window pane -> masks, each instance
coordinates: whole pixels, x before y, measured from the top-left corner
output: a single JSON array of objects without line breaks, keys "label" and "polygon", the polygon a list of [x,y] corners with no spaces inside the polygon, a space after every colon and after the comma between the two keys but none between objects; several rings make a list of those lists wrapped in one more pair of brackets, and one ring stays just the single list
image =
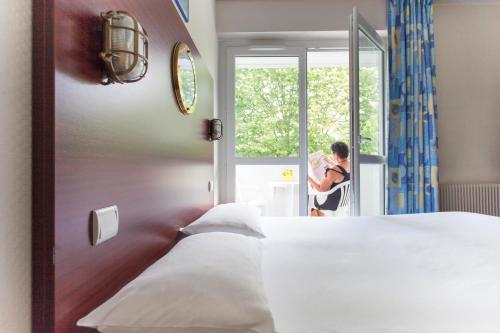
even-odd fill
[{"label": "window pane", "polygon": [[[311,51],[307,52],[308,100],[308,130],[309,174],[319,183],[323,178],[326,165],[323,161],[321,152],[331,158],[331,144],[339,140],[350,146],[350,112],[349,95],[350,91],[349,72],[349,50],[332,50],[330,51]],[[325,200],[340,200],[341,190],[329,196],[320,195],[312,186],[308,186],[308,214],[311,215],[311,208],[316,207],[316,203],[323,204]],[[324,215],[349,216],[349,206],[344,206],[335,211],[322,211]]]},{"label": "window pane", "polygon": [[299,61],[298,57],[235,57],[235,99],[236,121],[236,157],[294,157],[299,156],[299,72],[298,67]]},{"label": "window pane", "polygon": [[384,210],[383,205],[385,184],[384,177],[384,166],[379,164],[360,164],[360,215],[367,216],[384,215]]},{"label": "window pane", "polygon": [[299,216],[299,165],[236,165],[236,202],[249,204],[259,208],[263,216]]},{"label": "window pane", "polygon": [[383,68],[382,64],[383,54],[366,36],[361,30],[359,33],[359,43],[360,47],[359,56],[359,79],[360,127],[360,154],[383,155],[382,136],[381,116],[383,113],[383,96],[382,75]]}]

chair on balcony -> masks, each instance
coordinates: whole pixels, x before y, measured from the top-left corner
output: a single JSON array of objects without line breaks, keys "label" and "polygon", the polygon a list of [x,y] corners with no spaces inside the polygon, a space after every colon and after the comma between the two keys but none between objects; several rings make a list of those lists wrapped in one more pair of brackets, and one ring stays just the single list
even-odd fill
[{"label": "chair on balcony", "polygon": [[329,210],[320,210],[327,216],[349,216],[350,202],[350,181],[346,181],[339,184],[328,191],[324,192],[320,192],[316,190],[311,187],[309,189],[308,212],[311,212],[311,209],[316,209],[314,202],[315,197],[320,205],[324,203],[327,199],[329,195],[337,191],[340,191],[340,200],[336,210],[335,211]]}]

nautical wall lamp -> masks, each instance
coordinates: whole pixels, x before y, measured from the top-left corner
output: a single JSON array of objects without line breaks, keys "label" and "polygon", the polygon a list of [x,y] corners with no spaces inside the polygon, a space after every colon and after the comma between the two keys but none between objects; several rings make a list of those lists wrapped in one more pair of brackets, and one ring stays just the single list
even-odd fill
[{"label": "nautical wall lamp", "polygon": [[139,81],[146,75],[148,68],[148,36],[145,30],[133,15],[125,11],[109,11],[101,13],[104,22],[103,25],[103,51],[99,54],[106,67],[106,75],[103,77],[102,84],[119,83],[129,83]]},{"label": "nautical wall lamp", "polygon": [[223,136],[223,125],[221,120],[219,119],[213,119],[209,120],[209,129],[208,133],[209,139],[210,141],[214,141],[221,140]]}]

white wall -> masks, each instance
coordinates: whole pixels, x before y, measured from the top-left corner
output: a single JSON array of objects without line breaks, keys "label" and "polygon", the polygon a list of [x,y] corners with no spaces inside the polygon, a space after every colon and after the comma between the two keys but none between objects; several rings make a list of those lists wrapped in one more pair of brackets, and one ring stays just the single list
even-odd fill
[{"label": "white wall", "polygon": [[500,39],[498,34],[500,30],[500,4],[477,4],[462,4],[443,1],[435,5],[435,28],[436,50],[439,141],[440,179],[442,183],[457,182],[500,182]]},{"label": "white wall", "polygon": [[185,24],[202,57],[206,63],[213,78],[215,81],[217,77],[218,49],[218,45],[215,18],[215,0],[191,0],[189,10],[190,14],[189,21]]},{"label": "white wall", "polygon": [[0,0],[0,20],[2,24],[0,31],[0,39],[3,45],[0,54],[0,246],[0,332],[19,333],[27,333],[31,331],[31,189],[31,0],[18,0],[14,1]]},{"label": "white wall", "polygon": [[386,30],[386,0],[299,0],[219,0],[216,7],[217,15],[217,30],[219,34],[239,32],[265,32],[288,31],[344,31],[349,29],[349,16],[354,6],[357,6],[366,19],[378,30]]}]

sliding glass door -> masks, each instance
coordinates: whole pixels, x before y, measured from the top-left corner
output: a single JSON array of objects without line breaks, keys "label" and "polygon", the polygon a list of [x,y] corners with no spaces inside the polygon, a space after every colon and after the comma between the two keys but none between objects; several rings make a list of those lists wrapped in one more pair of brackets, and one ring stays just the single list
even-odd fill
[{"label": "sliding glass door", "polygon": [[350,29],[350,100],[351,130],[351,166],[352,182],[351,215],[381,215],[385,213],[386,164],[386,100],[386,48],[385,43],[375,30],[371,27],[355,8],[351,16]]},{"label": "sliding glass door", "polygon": [[274,216],[297,216],[306,214],[306,159],[307,153],[305,117],[305,52],[298,50],[235,48],[229,54],[228,65],[229,79],[228,90],[229,94],[227,114],[228,125],[227,136],[227,197],[232,201],[248,203],[261,209],[263,215]]},{"label": "sliding glass door", "polygon": [[[312,201],[318,194],[308,183],[308,155],[319,156],[323,153],[331,157],[330,146],[335,141],[345,142],[350,148],[351,184],[350,205],[344,211],[353,215],[380,215],[385,213],[386,162],[385,116],[386,108],[386,50],[384,41],[366,22],[355,9],[351,17],[350,40],[342,46],[318,48],[279,46],[251,47],[230,47],[225,54],[226,69],[222,91],[226,128],[224,140],[224,150],[221,160],[223,167],[220,178],[223,188],[223,201],[248,203],[259,208],[265,216],[288,216],[309,215]],[[323,173],[319,175],[311,174],[322,179]]]}]

